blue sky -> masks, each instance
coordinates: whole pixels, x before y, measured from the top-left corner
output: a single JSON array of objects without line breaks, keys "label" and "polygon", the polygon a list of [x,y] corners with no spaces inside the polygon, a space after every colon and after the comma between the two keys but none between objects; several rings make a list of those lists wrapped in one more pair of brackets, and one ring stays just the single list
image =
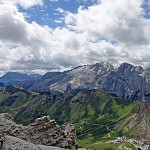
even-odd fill
[{"label": "blue sky", "polygon": [[[44,6],[35,6],[29,9],[28,10],[21,7],[18,9],[22,12],[26,13],[28,15],[27,20],[29,22],[35,21],[36,22],[42,25],[47,25],[53,28],[55,28],[59,26],[64,26],[64,22],[60,19],[64,17],[65,16],[56,10],[60,8],[66,11],[72,12],[73,13],[77,13],[78,8],[81,6],[83,6],[85,9],[92,5],[96,4],[96,1],[89,1],[78,0],[80,1],[74,0],[51,0],[46,0],[43,2]],[[59,23],[56,22],[58,21]]]},{"label": "blue sky", "polygon": [[150,1],[148,0],[144,0],[142,6],[144,9],[144,17],[148,19],[150,19]]},{"label": "blue sky", "polygon": [[117,66],[124,62],[130,63],[134,65],[140,65],[145,68],[150,66],[150,9],[150,0],[74,0],[7,0],[0,0],[0,57],[0,74],[9,71],[14,71],[34,73],[42,73],[55,70],[65,70],[80,65],[91,64],[103,61],[106,61]]}]

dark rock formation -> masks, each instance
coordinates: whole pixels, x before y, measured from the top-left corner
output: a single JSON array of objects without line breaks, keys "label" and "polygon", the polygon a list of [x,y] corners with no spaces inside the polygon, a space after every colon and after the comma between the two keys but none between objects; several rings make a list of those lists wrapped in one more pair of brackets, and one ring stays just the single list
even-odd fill
[{"label": "dark rock formation", "polygon": [[35,123],[33,123],[27,126],[18,125],[13,121],[13,117],[11,115],[4,113],[6,114],[0,114],[0,133],[3,129],[5,133],[9,140],[10,135],[13,139],[14,141],[14,137],[24,141],[25,142],[29,142],[35,145],[41,144],[40,145],[52,146],[69,149],[73,149],[73,150],[77,149],[77,141],[75,129],[73,125],[71,124],[66,123],[62,126],[60,126],[54,121],[56,120],[49,120],[51,119],[47,116],[42,117],[35,120]]},{"label": "dark rock formation", "polygon": [[124,63],[120,65],[120,67],[110,73],[106,78],[102,85],[102,88],[108,92],[119,97],[134,100],[150,100],[150,72],[146,71],[141,67],[139,66],[135,66],[125,63]]}]

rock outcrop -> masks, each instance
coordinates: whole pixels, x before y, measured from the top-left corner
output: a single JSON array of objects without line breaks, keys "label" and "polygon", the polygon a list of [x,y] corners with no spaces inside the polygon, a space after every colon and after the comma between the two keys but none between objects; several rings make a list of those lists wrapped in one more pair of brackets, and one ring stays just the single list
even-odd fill
[{"label": "rock outcrop", "polygon": [[150,103],[146,102],[142,102],[141,106],[139,108],[138,114],[136,116],[136,123],[137,123],[134,128],[136,129],[131,135],[144,141],[150,141]]},{"label": "rock outcrop", "polygon": [[19,125],[18,125],[13,121],[13,117],[9,114],[5,113],[6,114],[0,114],[0,132],[4,131],[6,138],[4,145],[7,145],[8,141],[12,141],[8,143],[15,143],[16,138],[20,139],[21,140],[17,143],[19,144],[19,142],[24,141],[25,145],[31,145],[26,143],[32,143],[33,148],[35,144],[35,148],[32,149],[38,150],[37,145],[53,146],[67,149],[71,149],[76,150],[77,148],[77,141],[75,129],[73,125],[71,124],[66,123],[62,126],[59,126],[56,122],[55,120],[51,120],[48,116],[45,116],[41,118],[36,119],[35,122],[27,126]]},{"label": "rock outcrop", "polygon": [[67,150],[67,149],[56,147],[42,145],[36,144],[31,143],[24,140],[22,140],[18,138],[11,136],[7,136],[6,135],[5,140],[1,149],[0,150]]},{"label": "rock outcrop", "polygon": [[128,148],[124,146],[120,145],[117,149],[118,150],[133,150],[130,148]]},{"label": "rock outcrop", "polygon": [[135,113],[137,114],[131,116],[127,119],[121,123],[120,123],[115,127],[118,129],[120,128],[123,132],[127,134],[131,137],[138,140],[140,139],[140,141],[147,142],[149,143],[150,141],[150,104],[149,102],[145,102],[143,101],[139,107],[138,113]]}]

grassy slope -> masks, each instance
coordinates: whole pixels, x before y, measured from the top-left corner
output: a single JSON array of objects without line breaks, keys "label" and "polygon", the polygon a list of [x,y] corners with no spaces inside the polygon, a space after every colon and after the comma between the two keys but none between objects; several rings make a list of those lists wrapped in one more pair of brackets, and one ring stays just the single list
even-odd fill
[{"label": "grassy slope", "polygon": [[12,87],[17,91],[12,94],[12,93],[7,91],[6,87],[0,87],[0,89],[2,89],[4,90],[0,92],[0,113],[5,112],[7,112],[13,114],[14,116],[24,107],[28,106],[28,105],[32,100],[35,94],[35,93],[28,92],[28,91],[19,87],[13,86]]}]

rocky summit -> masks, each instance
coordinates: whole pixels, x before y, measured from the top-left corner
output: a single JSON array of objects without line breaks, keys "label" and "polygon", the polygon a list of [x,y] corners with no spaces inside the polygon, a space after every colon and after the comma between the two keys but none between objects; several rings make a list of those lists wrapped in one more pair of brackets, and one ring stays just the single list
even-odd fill
[{"label": "rocky summit", "polygon": [[1,148],[3,150],[11,150],[9,149],[16,150],[25,150],[23,149],[30,150],[28,149],[37,150],[63,150],[67,149],[76,150],[78,146],[77,141],[75,129],[73,125],[71,124],[65,123],[64,125],[60,126],[57,124],[55,120],[51,120],[48,116],[45,116],[41,118],[36,119],[35,122],[27,126],[19,125],[18,125],[13,121],[13,117],[9,114],[5,113],[4,114],[0,114],[0,130],[1,136],[0,140]]}]

